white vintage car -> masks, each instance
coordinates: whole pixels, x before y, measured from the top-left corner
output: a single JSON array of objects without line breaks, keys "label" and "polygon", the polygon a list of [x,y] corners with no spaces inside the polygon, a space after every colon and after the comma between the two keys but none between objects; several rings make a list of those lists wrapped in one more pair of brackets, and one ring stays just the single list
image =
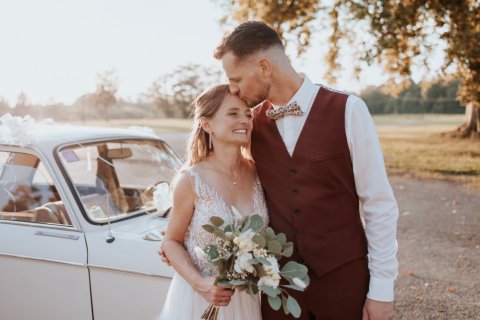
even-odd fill
[{"label": "white vintage car", "polygon": [[155,319],[161,311],[173,270],[161,262],[157,253],[161,238],[160,231],[166,227],[171,200],[168,191],[168,184],[181,165],[181,161],[168,146],[154,134],[140,130],[93,128],[64,125],[35,126],[34,131],[27,134],[27,140],[0,144],[0,319],[88,320]]}]

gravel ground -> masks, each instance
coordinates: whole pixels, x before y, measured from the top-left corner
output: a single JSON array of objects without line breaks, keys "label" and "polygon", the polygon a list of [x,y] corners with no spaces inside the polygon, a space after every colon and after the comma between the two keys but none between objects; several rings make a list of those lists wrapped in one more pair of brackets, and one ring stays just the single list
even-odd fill
[{"label": "gravel ground", "polygon": [[480,319],[480,189],[470,189],[463,185],[447,181],[423,180],[395,176],[390,178],[400,210],[400,214],[398,226],[399,258],[400,265],[398,279],[396,285],[396,319],[443,319],[447,320],[464,319]]}]

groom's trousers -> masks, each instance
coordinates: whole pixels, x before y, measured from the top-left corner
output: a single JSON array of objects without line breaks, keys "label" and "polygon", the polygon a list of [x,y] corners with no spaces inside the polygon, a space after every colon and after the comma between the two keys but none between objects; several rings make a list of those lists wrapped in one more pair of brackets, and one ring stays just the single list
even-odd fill
[{"label": "groom's trousers", "polygon": [[[302,310],[301,320],[362,320],[362,312],[369,286],[369,277],[368,260],[366,256],[362,258],[345,264],[326,274],[319,277],[312,272],[309,273],[311,283],[304,293],[292,290],[288,290],[289,294],[296,298]],[[281,307],[279,311],[275,311],[269,306],[267,297],[262,295],[262,312],[263,320],[294,320],[295,318],[291,315],[285,315]]]}]

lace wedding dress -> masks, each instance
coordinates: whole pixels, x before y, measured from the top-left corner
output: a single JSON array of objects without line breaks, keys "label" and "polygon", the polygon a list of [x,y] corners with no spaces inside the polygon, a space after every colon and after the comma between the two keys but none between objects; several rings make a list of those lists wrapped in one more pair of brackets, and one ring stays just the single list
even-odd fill
[{"label": "lace wedding dress", "polygon": [[[218,274],[215,268],[209,262],[197,257],[194,251],[195,247],[205,248],[209,244],[214,242],[214,236],[203,229],[202,225],[210,223],[209,218],[214,215],[220,217],[228,224],[234,221],[235,215],[232,209],[218,193],[212,187],[205,183],[193,169],[189,167],[187,171],[191,178],[195,194],[195,209],[187,232],[185,236],[185,246],[195,266],[204,277],[214,276]],[[175,273],[173,277],[161,315],[159,320],[199,320],[201,315],[208,308],[209,303],[188,284],[179,274]],[[261,320],[260,295],[251,296],[244,292],[236,291],[227,307],[219,307],[218,320]],[[257,214],[263,217],[264,223],[268,225],[268,215],[262,188],[257,175],[253,188],[252,199],[254,211],[252,214]]]}]

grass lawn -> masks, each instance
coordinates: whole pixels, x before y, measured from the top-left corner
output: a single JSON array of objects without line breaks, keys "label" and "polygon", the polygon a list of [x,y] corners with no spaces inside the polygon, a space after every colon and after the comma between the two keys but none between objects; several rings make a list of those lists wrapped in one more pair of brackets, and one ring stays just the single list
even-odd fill
[{"label": "grass lawn", "polygon": [[[381,115],[374,118],[382,145],[386,166],[389,174],[406,174],[422,178],[445,179],[465,182],[474,187],[480,187],[480,140],[460,139],[452,138],[441,133],[453,131],[463,122],[464,115]],[[116,119],[108,122],[100,121],[88,121],[86,125],[125,127],[134,125],[139,126],[148,126],[157,131],[187,131],[191,129],[191,120],[179,119]]]},{"label": "grass lawn", "polygon": [[407,115],[389,116],[376,116],[375,121],[381,142],[387,169],[390,174],[407,174],[418,177],[451,180],[465,182],[474,187],[480,187],[480,140],[451,138],[446,132],[454,131],[463,121],[464,115]]}]

